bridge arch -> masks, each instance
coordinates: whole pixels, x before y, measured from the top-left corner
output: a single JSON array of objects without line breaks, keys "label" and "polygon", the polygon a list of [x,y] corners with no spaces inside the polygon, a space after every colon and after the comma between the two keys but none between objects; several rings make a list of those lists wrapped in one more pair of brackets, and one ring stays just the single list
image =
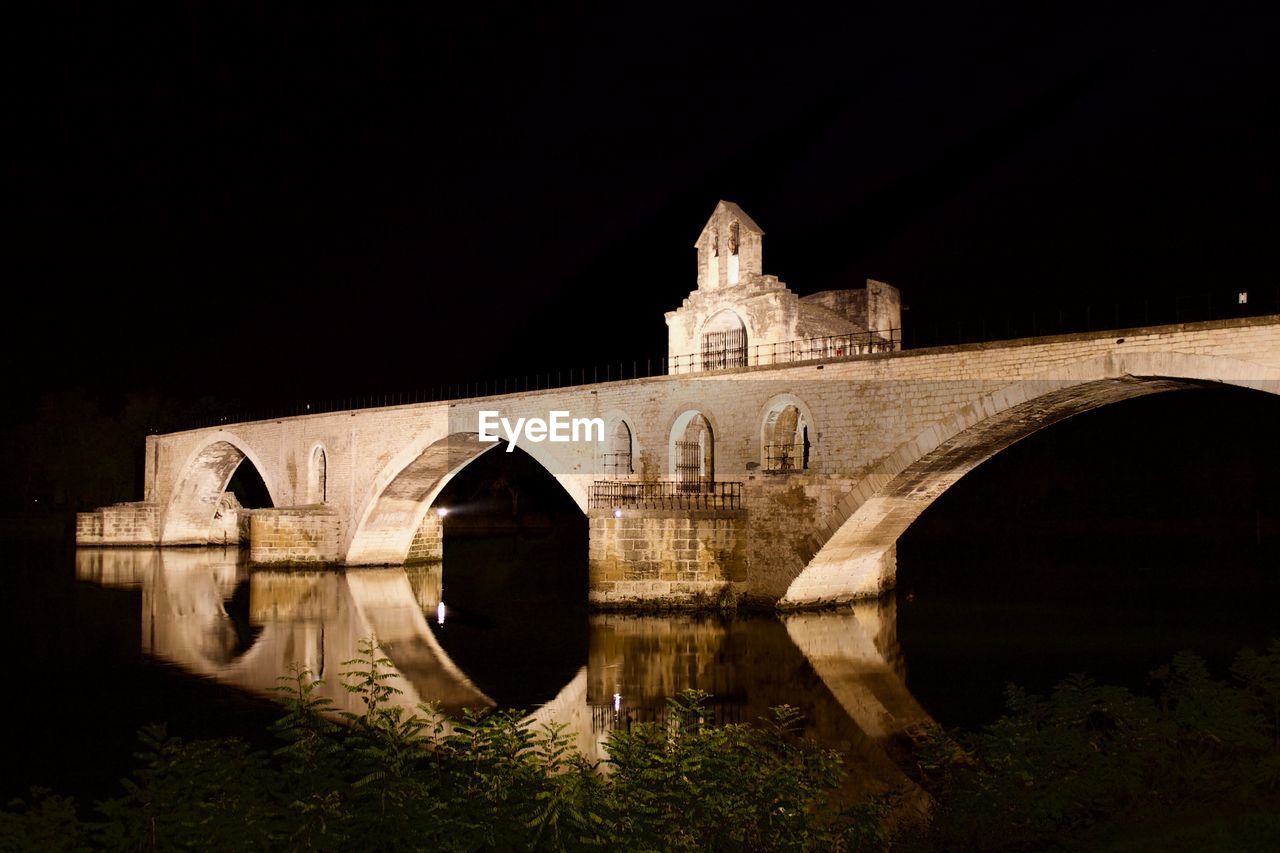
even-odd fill
[{"label": "bridge arch", "polygon": [[1156,393],[1208,385],[1229,385],[1280,395],[1280,369],[1223,357],[1188,354],[1136,352],[1103,356],[1059,368],[1049,376],[1018,381],[963,408],[927,428],[876,465],[838,505],[811,544],[814,556],[790,585],[780,603],[787,607],[848,600],[877,595],[893,585],[896,541],[922,512],[965,474],[1019,440],[1065,418],[1117,402]]},{"label": "bridge arch", "polygon": [[230,431],[220,430],[208,436],[191,454],[181,469],[181,474],[167,504],[162,525],[161,545],[209,544],[210,530],[219,503],[236,469],[247,459],[262,479],[273,506],[280,506],[280,493],[272,473],[249,444]]},{"label": "bridge arch", "polygon": [[498,446],[493,443],[480,442],[477,433],[460,432],[414,443],[390,462],[376,478],[369,495],[365,500],[345,553],[345,562],[349,565],[387,565],[404,563],[413,539],[432,503],[443,487],[467,465],[482,454]]},{"label": "bridge arch", "polygon": [[[347,565],[399,565],[405,561],[414,537],[436,497],[452,479],[481,455],[500,447],[498,443],[480,441],[478,433],[457,432],[441,437],[428,435],[414,442],[385,466],[374,482],[357,515],[358,519],[343,551]],[[544,443],[520,448],[551,473],[584,513],[587,503],[587,489],[583,480],[591,478],[588,470],[581,475],[562,473],[581,465],[581,461],[557,454]]]}]

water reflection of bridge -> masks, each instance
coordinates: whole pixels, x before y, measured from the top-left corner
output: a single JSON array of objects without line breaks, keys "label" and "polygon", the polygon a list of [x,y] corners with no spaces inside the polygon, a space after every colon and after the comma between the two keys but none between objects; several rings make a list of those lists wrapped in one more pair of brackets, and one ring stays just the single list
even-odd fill
[{"label": "water reflection of bridge", "polygon": [[[591,703],[592,733],[609,732],[615,730],[629,731],[633,725],[652,722],[666,723],[670,716],[670,707],[667,703],[653,700],[623,702],[619,693],[614,701],[601,704],[597,702]],[[711,695],[705,703],[706,717],[716,725],[737,724],[744,722],[743,712],[744,702],[741,697],[722,697]]]},{"label": "water reflection of bridge", "polygon": [[[808,733],[845,753],[850,772],[849,793],[906,787],[918,804],[924,799],[906,773],[901,741],[930,720],[906,689],[896,641],[893,600],[881,600],[834,612],[789,614],[780,619],[732,620],[700,615],[650,616],[603,614],[590,617],[590,642],[587,663],[530,717],[533,724],[561,723],[574,733],[577,749],[595,761],[605,758],[604,744],[611,730],[665,717],[665,699],[689,687],[712,693],[711,709],[719,722],[750,721],[767,715],[770,707],[786,703],[801,709]],[[325,680],[319,692],[338,710],[362,711],[359,701],[340,686],[344,662],[356,657],[359,640],[376,635],[394,666],[392,685],[401,691],[394,701],[412,710],[421,702],[436,702],[445,712],[496,705],[449,656],[430,626],[440,599],[440,569],[389,568],[336,571],[249,571],[239,549],[79,549],[76,575],[81,580],[142,591],[142,651],[205,677],[257,694],[269,695],[295,662]],[[229,616],[228,603],[248,590],[248,625]]]}]

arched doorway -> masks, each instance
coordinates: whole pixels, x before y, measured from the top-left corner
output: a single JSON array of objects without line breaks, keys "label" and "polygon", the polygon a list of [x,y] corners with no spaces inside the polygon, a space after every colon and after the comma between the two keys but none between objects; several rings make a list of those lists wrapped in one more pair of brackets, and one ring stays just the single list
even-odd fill
[{"label": "arched doorway", "polygon": [[677,482],[677,489],[682,492],[691,493],[710,491],[714,488],[714,434],[710,423],[703,413],[691,411],[678,418],[672,430],[670,453],[672,473]]},{"label": "arched doorway", "polygon": [[748,365],[747,336],[746,328],[741,318],[733,310],[725,309],[713,315],[703,326],[701,338],[701,370],[717,370]]},{"label": "arched doorway", "polygon": [[633,437],[631,429],[625,420],[619,419],[614,425],[610,433],[608,449],[603,458],[605,475],[610,478],[625,478],[634,473],[633,450]]},{"label": "arched doorway", "polygon": [[810,424],[807,416],[796,403],[783,400],[774,404],[766,414],[762,430],[762,470],[767,473],[783,474],[809,469],[811,447]]}]

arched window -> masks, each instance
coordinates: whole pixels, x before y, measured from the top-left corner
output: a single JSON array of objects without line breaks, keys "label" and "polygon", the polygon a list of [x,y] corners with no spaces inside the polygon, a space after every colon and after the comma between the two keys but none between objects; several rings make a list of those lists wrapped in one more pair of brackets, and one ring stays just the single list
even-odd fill
[{"label": "arched window", "polygon": [[744,323],[735,312],[727,309],[715,314],[703,325],[702,336],[701,364],[703,370],[712,370],[743,366],[747,365],[747,337]]},{"label": "arched window", "polygon": [[796,405],[783,402],[770,410],[766,417],[763,432],[763,464],[765,473],[785,473],[805,470],[809,467],[811,443],[809,425],[805,416]]},{"label": "arched window", "polygon": [[314,504],[320,504],[327,503],[327,458],[323,447],[317,446],[313,451],[311,460],[308,502]]},{"label": "arched window", "polygon": [[738,283],[740,275],[739,259],[739,225],[736,221],[730,224],[729,242],[728,279],[729,284],[734,284]]},{"label": "arched window", "polygon": [[672,450],[673,467],[679,490],[683,492],[714,491],[714,439],[710,423],[700,412],[689,412],[678,419],[673,432]]},{"label": "arched window", "polygon": [[609,448],[604,457],[606,477],[628,477],[634,472],[633,463],[633,442],[631,429],[625,420],[618,420],[613,429],[609,438]]}]

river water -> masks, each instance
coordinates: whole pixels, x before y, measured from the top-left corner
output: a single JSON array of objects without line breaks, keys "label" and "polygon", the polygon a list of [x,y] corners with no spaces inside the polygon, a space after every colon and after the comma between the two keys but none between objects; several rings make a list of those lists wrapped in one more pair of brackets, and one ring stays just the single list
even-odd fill
[{"label": "river water", "polygon": [[91,799],[111,794],[130,766],[138,726],[157,721],[186,736],[237,735],[270,746],[271,689],[294,662],[321,676],[338,708],[349,705],[338,675],[362,638],[376,634],[396,667],[403,702],[436,701],[449,711],[465,706],[527,708],[538,722],[560,721],[576,732],[578,749],[600,759],[610,730],[663,717],[668,699],[688,687],[709,692],[717,720],[753,721],[781,703],[799,707],[808,733],[846,755],[850,793],[912,787],[908,748],[912,733],[930,721],[971,727],[994,719],[1009,681],[1042,690],[1071,671],[1085,671],[1141,690],[1148,672],[1180,648],[1197,649],[1221,670],[1235,650],[1277,633],[1274,577],[1251,568],[1238,574],[1256,581],[1248,588],[1214,592],[1191,572],[1172,572],[1157,585],[1142,568],[1058,566],[1047,575],[1076,579],[1046,591],[1043,566],[1035,584],[1018,584],[1018,568],[961,563],[954,553],[941,581],[916,562],[933,558],[904,549],[899,576],[917,581],[878,601],[829,612],[775,616],[590,614],[582,600],[585,567],[563,535],[530,532],[449,538],[443,566],[325,571],[274,571],[248,566],[240,549],[76,549],[61,537],[34,538],[10,547],[3,597],[9,651],[4,796],[18,796],[35,783]]}]

